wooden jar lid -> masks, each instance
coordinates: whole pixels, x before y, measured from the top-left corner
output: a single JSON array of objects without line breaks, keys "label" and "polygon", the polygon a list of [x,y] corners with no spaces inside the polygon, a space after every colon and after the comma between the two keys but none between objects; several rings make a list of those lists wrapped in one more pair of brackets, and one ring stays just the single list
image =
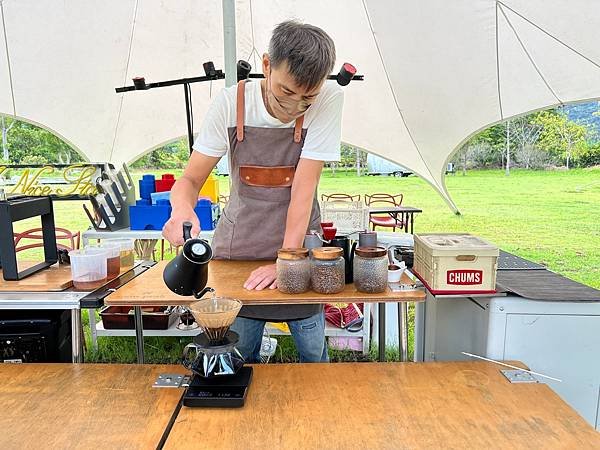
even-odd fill
[{"label": "wooden jar lid", "polygon": [[354,250],[356,254],[364,258],[374,258],[378,257],[387,256],[387,250],[383,247],[358,247]]},{"label": "wooden jar lid", "polygon": [[305,248],[283,248],[278,250],[277,255],[278,258],[284,260],[296,260],[307,259],[309,252],[309,250]]},{"label": "wooden jar lid", "polygon": [[344,254],[342,249],[338,247],[320,247],[312,249],[312,254],[314,258],[321,260],[334,260],[340,257]]}]

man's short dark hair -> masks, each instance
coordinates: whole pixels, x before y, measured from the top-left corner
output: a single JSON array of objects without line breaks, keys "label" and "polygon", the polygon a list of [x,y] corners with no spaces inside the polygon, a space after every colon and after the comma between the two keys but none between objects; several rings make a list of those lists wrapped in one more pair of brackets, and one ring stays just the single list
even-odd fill
[{"label": "man's short dark hair", "polygon": [[279,23],[274,30],[269,45],[269,55],[272,66],[276,68],[286,62],[288,71],[298,86],[310,90],[316,87],[331,73],[336,59],[335,46],[333,40],[322,29],[312,25],[304,24],[294,20]]}]

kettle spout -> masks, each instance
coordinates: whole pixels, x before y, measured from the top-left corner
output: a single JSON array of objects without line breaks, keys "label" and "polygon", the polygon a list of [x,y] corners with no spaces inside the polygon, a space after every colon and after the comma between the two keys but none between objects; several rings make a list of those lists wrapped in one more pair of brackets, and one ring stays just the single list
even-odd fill
[{"label": "kettle spout", "polygon": [[210,287],[205,287],[202,291],[198,292],[194,292],[194,294],[193,294],[196,299],[198,299],[202,298],[205,294],[209,292],[214,293],[215,291],[216,290]]}]

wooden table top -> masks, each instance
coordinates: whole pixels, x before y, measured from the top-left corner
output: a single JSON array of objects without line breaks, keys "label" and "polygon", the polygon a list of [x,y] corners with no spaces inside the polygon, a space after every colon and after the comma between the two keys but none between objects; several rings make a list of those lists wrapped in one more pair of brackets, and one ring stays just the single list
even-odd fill
[{"label": "wooden table top", "polygon": [[[209,276],[207,285],[215,289],[218,296],[236,298],[249,305],[286,304],[307,304],[345,302],[391,302],[406,301],[410,302],[423,301],[426,296],[425,291],[421,289],[409,291],[393,292],[388,288],[386,292],[379,294],[368,294],[357,292],[353,284],[346,285],[344,291],[338,294],[326,295],[316,293],[312,291],[303,294],[291,295],[282,293],[277,290],[250,291],[243,288],[243,284],[253,269],[270,262],[266,261],[242,261],[214,260],[209,263]],[[111,294],[104,299],[105,304],[117,306],[134,305],[156,306],[163,305],[179,305],[196,301],[192,298],[179,296],[168,289],[164,283],[162,273],[168,261],[162,261]],[[409,283],[409,279],[405,277],[404,282]]]},{"label": "wooden table top", "polygon": [[[194,409],[182,407],[166,442],[166,448],[278,448],[360,449],[371,448],[570,448],[585,449],[600,448],[600,435],[544,384],[511,384],[501,375],[499,366],[485,362],[448,362],[440,363],[256,364],[245,407],[238,409]],[[182,366],[67,364],[0,364],[0,406],[0,449],[31,448],[156,448],[181,397],[182,389],[158,389],[150,387],[159,373],[184,373]]]},{"label": "wooden table top", "polygon": [[525,449],[538,448],[600,449],[600,435],[545,384],[510,384],[500,372],[498,365],[484,362],[453,362],[449,363],[365,363],[331,364],[257,365],[245,405],[242,409],[213,409],[181,408],[164,448],[257,449],[271,448],[282,449],[405,449],[428,448],[436,449],[497,448]]},{"label": "wooden table top", "polygon": [[2,410],[0,414],[0,449],[42,448],[150,448],[155,449],[182,394],[180,389],[158,389],[150,387],[159,373],[183,372],[182,366],[72,364],[0,364],[0,403]]},{"label": "wooden table top", "polygon": [[[64,265],[54,264],[54,265],[31,275],[21,280],[13,281],[5,281],[0,268],[0,292],[17,292],[28,291],[26,292],[62,291],[73,286],[70,265]],[[33,266],[37,262],[24,261],[20,261],[17,266],[21,271]]]}]

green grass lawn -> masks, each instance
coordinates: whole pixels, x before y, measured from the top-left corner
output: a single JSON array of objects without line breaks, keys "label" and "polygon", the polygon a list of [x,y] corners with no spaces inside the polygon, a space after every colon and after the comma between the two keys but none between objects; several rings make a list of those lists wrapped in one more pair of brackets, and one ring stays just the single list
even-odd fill
[{"label": "green grass lawn", "polygon": [[[534,171],[514,170],[508,178],[503,171],[469,171],[465,177],[459,174],[446,177],[449,192],[461,211],[461,216],[455,215],[429,184],[414,176],[406,178],[357,176],[352,172],[324,173],[319,188],[320,193],[342,192],[360,194],[380,192],[404,194],[404,205],[420,207],[424,212],[415,217],[415,232],[468,232],[486,238],[503,249],[536,262],[544,264],[550,269],[589,286],[600,288],[600,168],[563,171]],[[88,361],[135,362],[135,344],[133,338],[101,338],[98,352],[88,353]],[[146,338],[146,360],[154,362],[175,362],[181,353],[181,348],[190,340],[173,338]],[[90,225],[79,202],[55,202],[56,225],[73,230],[84,230]],[[275,357],[275,361],[293,361],[296,357],[290,339],[280,339],[280,350]],[[334,352],[333,360],[362,359],[362,355],[354,355],[347,352]],[[228,178],[219,176],[221,193],[228,193]],[[19,229],[29,228],[34,224],[30,221],[19,222]],[[398,352],[392,349],[390,357]],[[135,178],[141,177],[141,173],[136,173]]]},{"label": "green grass lawn", "polygon": [[403,204],[421,208],[424,212],[415,218],[415,232],[469,232],[487,239],[505,250],[546,265],[550,269],[575,280],[596,288],[600,288],[600,168],[565,171],[536,171],[514,170],[508,178],[502,171],[472,171],[463,176],[459,174],[445,177],[449,192],[462,213],[459,217],[453,214],[442,199],[427,183],[416,177],[401,178],[385,177],[359,177],[349,174],[338,175],[325,174],[320,185],[320,192],[332,192],[367,193],[380,192],[405,194]]}]

